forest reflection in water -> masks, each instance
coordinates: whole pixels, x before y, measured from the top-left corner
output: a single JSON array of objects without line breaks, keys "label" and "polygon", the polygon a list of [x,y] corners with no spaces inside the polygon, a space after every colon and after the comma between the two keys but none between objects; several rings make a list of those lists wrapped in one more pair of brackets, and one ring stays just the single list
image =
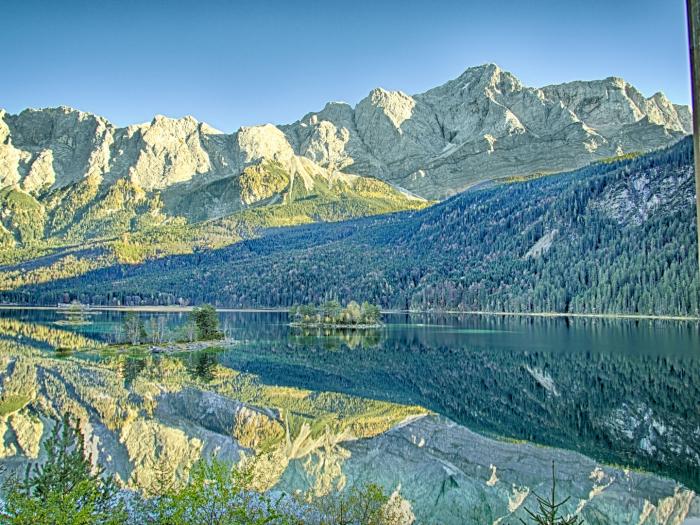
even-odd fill
[{"label": "forest reflection in water", "polygon": [[[669,475],[696,489],[700,488],[700,341],[698,323],[669,321],[387,314],[385,326],[375,330],[298,329],[289,327],[285,313],[236,312],[220,314],[223,330],[233,343],[216,351],[179,356],[192,375],[206,382],[216,364],[257,375],[266,384],[343,393],[410,405],[418,404],[486,434],[577,450],[603,461],[638,467]],[[93,317],[91,325],[52,328],[56,314],[46,311],[18,311],[0,316],[2,337],[38,341],[37,347],[59,346],[73,336],[72,344],[112,340],[123,313],[109,311]],[[125,366],[124,381],[132,381],[145,369],[141,357],[131,356]],[[170,328],[176,331],[187,315],[148,313],[145,317],[164,315]],[[31,330],[44,333],[32,337]]]}]

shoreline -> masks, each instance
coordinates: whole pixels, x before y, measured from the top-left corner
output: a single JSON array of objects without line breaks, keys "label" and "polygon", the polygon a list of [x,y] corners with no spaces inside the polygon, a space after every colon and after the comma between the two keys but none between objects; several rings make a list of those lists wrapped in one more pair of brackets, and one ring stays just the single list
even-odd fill
[{"label": "shoreline", "polygon": [[98,350],[119,353],[127,353],[135,351],[141,351],[152,354],[162,354],[173,355],[183,353],[197,352],[221,348],[223,346],[231,346],[238,341],[231,339],[221,339],[217,340],[181,341],[162,342],[158,343],[151,342],[141,343],[133,345],[129,343],[116,343],[108,344]]},{"label": "shoreline", "polygon": [[[191,312],[196,306],[92,306],[84,305],[83,312],[98,311],[148,312],[179,313],[184,313]],[[66,311],[65,307],[37,305],[22,305],[0,304],[0,310],[23,310]],[[277,313],[288,312],[290,308],[282,307],[276,308],[216,308],[216,312],[237,312],[266,313],[270,312]]]},{"label": "shoreline", "polygon": [[661,315],[649,314],[602,313],[598,314],[592,313],[543,312],[504,312],[482,311],[462,311],[456,310],[434,311],[410,310],[388,310],[381,313],[434,314],[458,315],[501,316],[526,317],[577,318],[619,319],[640,320],[660,320],[683,321],[700,321],[700,316]]},{"label": "shoreline", "polygon": [[[381,314],[456,315],[532,317],[569,318],[587,318],[610,319],[687,321],[700,321],[700,316],[611,313],[582,313],[560,312],[503,312],[472,310],[468,311],[456,310],[398,310],[389,309],[381,310]],[[120,311],[178,313],[184,313],[192,311],[195,306],[86,306],[85,311]],[[217,312],[264,313],[282,313],[290,311],[288,307],[261,308],[216,308]],[[0,310],[36,310],[55,311],[66,309],[56,306],[6,304],[0,304]]]},{"label": "shoreline", "polygon": [[383,327],[384,323],[366,324],[349,324],[327,323],[314,323],[292,322],[288,326],[295,328],[320,329],[347,330],[363,330],[378,329]]}]

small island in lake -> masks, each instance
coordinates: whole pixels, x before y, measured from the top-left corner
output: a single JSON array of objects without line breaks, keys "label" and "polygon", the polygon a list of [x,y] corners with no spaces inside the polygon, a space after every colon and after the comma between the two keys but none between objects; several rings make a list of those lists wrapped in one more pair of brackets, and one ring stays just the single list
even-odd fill
[{"label": "small island in lake", "polygon": [[53,322],[56,325],[76,326],[85,325],[89,325],[93,323],[88,318],[90,314],[91,316],[90,307],[82,304],[79,301],[75,300],[70,303],[59,303],[57,309],[58,313],[64,316],[64,318]]},{"label": "small island in lake", "polygon": [[328,328],[361,329],[376,328],[382,326],[380,307],[364,301],[361,305],[354,301],[350,301],[344,308],[338,301],[333,300],[325,302],[322,306],[310,305],[301,305],[290,308],[289,314],[291,321],[290,325],[297,327],[319,327]]},{"label": "small island in lake", "polygon": [[184,325],[174,329],[168,327],[166,317],[162,315],[158,316],[151,316],[145,325],[142,317],[136,311],[129,311],[125,315],[121,326],[117,327],[118,332],[114,335],[118,341],[107,346],[109,351],[123,351],[146,350],[153,354],[166,353],[196,352],[215,348],[218,344],[230,342],[219,328],[219,320],[217,312],[214,306],[205,304],[193,308],[189,314],[187,321]]}]

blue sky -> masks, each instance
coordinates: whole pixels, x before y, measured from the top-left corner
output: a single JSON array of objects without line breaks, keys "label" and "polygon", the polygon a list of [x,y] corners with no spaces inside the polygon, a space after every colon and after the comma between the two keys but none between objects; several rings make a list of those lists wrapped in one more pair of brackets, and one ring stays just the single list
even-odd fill
[{"label": "blue sky", "polygon": [[333,99],[355,103],[377,86],[415,94],[455,78],[467,67],[493,61],[518,76],[525,84],[536,86],[573,80],[621,76],[636,85],[647,97],[661,90],[675,103],[688,103],[690,98],[685,10],[685,0],[600,0],[364,1],[244,1],[220,0],[120,1],[0,0],[0,45],[4,55],[0,69],[0,106],[14,113],[28,107],[68,105],[103,115],[119,126],[150,120],[155,113],[176,117],[190,114],[227,132],[244,125],[291,122]]}]

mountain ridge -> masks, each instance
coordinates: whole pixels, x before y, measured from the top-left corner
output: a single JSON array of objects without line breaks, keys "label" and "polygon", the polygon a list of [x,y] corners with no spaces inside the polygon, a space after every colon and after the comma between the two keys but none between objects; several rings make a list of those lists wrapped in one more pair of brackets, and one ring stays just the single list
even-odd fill
[{"label": "mountain ridge", "polygon": [[[498,152],[499,140],[523,134],[540,140],[553,124],[562,125],[579,140],[591,155],[580,162],[637,150],[643,151],[664,146],[691,132],[691,115],[689,107],[671,103],[660,91],[647,98],[619,76],[590,81],[575,81],[536,88],[526,87],[517,77],[492,63],[466,69],[459,77],[417,95],[377,87],[354,106],[343,102],[328,102],[321,111],[310,112],[291,124],[247,126],[227,134],[189,115],[177,119],[157,114],[150,122],[119,127],[98,115],[63,106],[41,109],[26,109],[14,116],[0,109],[0,166],[4,167],[0,185],[20,184],[29,177],[29,189],[38,189],[37,183],[50,181],[47,136],[59,134],[56,146],[72,147],[73,157],[85,164],[72,167],[72,179],[66,175],[65,156],[53,154],[55,188],[97,171],[110,178],[129,175],[147,189],[159,189],[203,175],[207,183],[245,166],[255,158],[295,155],[309,159],[323,167],[334,167],[363,176],[374,176],[397,184],[402,179],[407,189],[427,198],[446,197],[415,183],[416,171],[441,168],[441,161],[470,144],[475,154]],[[77,144],[68,135],[66,125],[85,128],[90,121],[95,150],[83,151],[88,144]],[[125,148],[141,148],[130,165],[122,165]],[[450,189],[450,194],[466,189],[463,182]],[[649,135],[626,127],[637,124]],[[549,169],[572,169],[580,165],[565,165]],[[482,178],[523,173],[497,173]],[[473,118],[477,109],[483,118]]]},{"label": "mountain ridge", "polygon": [[41,110],[27,109],[14,116],[0,109],[0,243],[6,247],[70,244],[160,229],[171,239],[178,228],[213,220],[218,221],[216,239],[202,240],[210,234],[191,230],[181,235],[200,246],[217,246],[245,238],[255,228],[343,219],[419,208],[489,180],[566,171],[601,159],[668,146],[690,131],[690,109],[672,103],[660,92],[646,98],[628,82],[614,76],[600,81],[578,81],[536,88],[526,87],[517,77],[492,63],[467,69],[453,80],[414,96],[377,87],[355,105],[329,101],[320,112],[310,112],[292,124],[247,126],[228,134],[190,116],[176,119],[157,114],[151,121],[119,128],[100,116],[63,106]]}]

